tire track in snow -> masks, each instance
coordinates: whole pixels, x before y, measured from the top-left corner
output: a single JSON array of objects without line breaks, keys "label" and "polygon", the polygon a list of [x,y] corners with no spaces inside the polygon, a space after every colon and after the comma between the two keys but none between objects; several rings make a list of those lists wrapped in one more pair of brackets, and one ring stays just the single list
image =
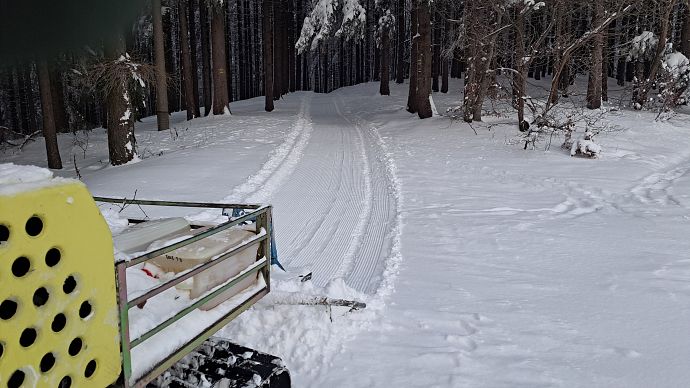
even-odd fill
[{"label": "tire track in snow", "polygon": [[223,200],[229,202],[246,202],[257,203],[266,202],[292,172],[302,156],[311,136],[312,128],[310,114],[310,106],[311,94],[301,102],[297,120],[293,123],[292,130],[281,145],[273,151],[271,156],[257,173],[248,178],[246,182],[234,188],[231,194]]}]

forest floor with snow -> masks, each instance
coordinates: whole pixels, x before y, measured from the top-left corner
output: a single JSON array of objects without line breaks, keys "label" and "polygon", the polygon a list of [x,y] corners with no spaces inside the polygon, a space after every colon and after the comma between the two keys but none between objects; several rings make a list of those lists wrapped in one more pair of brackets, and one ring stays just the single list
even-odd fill
[{"label": "forest floor with snow", "polygon": [[[336,308],[275,305],[271,295],[220,333],[239,343],[282,357],[291,371],[296,387],[685,387],[690,379],[690,198],[690,119],[685,113],[655,122],[656,113],[611,109],[603,118],[609,129],[595,137],[604,150],[598,159],[571,158],[560,146],[563,138],[542,139],[533,150],[523,150],[513,112],[486,115],[485,122],[470,126],[441,117],[421,121],[405,111],[406,85],[392,85],[392,97],[379,97],[377,83],[341,89],[327,95],[299,92],[286,96],[272,113],[263,112],[263,98],[232,103],[233,115],[184,121],[184,114],[174,114],[172,131],[155,132],[155,117],[136,124],[140,161],[117,167],[108,166],[105,130],[60,135],[60,149],[66,169],[56,174],[75,178],[77,170],[94,195],[150,199],[263,202],[273,204],[279,256],[288,272],[273,271],[275,292],[298,291],[364,300],[368,309],[350,312]],[[0,151],[0,161],[45,166],[44,145],[40,139],[23,149]],[[451,94],[433,96],[440,112],[460,102],[460,84],[452,84]],[[313,279],[302,284],[297,276],[312,271]]]}]

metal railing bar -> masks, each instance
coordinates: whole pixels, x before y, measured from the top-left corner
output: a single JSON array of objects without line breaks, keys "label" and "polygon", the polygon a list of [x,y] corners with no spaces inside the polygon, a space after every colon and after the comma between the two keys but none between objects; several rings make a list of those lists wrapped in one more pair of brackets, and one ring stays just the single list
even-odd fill
[{"label": "metal railing bar", "polygon": [[263,297],[268,293],[268,288],[264,288],[258,291],[244,303],[238,306],[223,317],[218,320],[211,326],[174,352],[156,366],[149,372],[133,384],[136,388],[145,388],[147,384],[171,367],[185,356],[195,349],[211,336]]},{"label": "metal railing bar", "polygon": [[145,253],[126,262],[128,268],[147,261],[164,254],[183,247],[200,240],[223,231],[234,226],[236,226],[246,221],[248,221],[264,213],[270,209],[270,206],[265,206],[236,219],[228,221],[213,227],[210,229],[173,244]]},{"label": "metal railing bar", "polygon": [[171,288],[204,271],[228,259],[234,255],[269,238],[265,233],[254,237],[240,245],[236,246],[230,250],[225,252],[220,256],[208,262],[202,264],[166,282],[161,284],[132,300],[127,302],[128,310],[148,300],[166,290]]},{"label": "metal railing bar", "polygon": [[199,202],[172,201],[152,200],[101,197],[93,196],[94,200],[98,202],[117,204],[149,205],[154,206],[184,207],[195,208],[230,208],[253,209],[258,209],[262,207],[260,204],[239,204],[221,203]]},{"label": "metal railing bar", "polygon": [[190,312],[207,303],[214,298],[246,278],[258,272],[267,265],[270,265],[267,259],[263,258],[250,267],[244,272],[236,276],[220,287],[206,295],[192,304],[186,307],[154,328],[143,334],[141,336],[130,342],[130,349],[135,347],[166,328],[188,314]]}]

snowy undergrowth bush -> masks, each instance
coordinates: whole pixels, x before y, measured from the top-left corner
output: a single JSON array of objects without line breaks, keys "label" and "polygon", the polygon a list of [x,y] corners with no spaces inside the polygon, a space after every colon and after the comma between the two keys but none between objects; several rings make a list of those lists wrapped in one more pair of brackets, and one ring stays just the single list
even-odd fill
[{"label": "snowy undergrowth bush", "polygon": [[594,142],[594,133],[588,130],[584,133],[585,134],[572,144],[570,154],[571,157],[576,156],[582,156],[592,158],[596,158],[600,155],[601,151],[601,147]]},{"label": "snowy undergrowth bush", "polygon": [[673,52],[665,56],[658,82],[658,87],[657,102],[660,108],[660,113],[667,112],[678,106],[687,102],[687,91],[690,80],[690,61],[682,54],[678,52]]}]

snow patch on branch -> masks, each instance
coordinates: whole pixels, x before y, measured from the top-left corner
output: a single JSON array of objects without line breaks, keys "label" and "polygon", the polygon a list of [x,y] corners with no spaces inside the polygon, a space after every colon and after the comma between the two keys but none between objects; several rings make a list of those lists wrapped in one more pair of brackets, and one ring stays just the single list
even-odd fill
[{"label": "snow patch on branch", "polygon": [[[303,53],[306,49],[315,50],[322,41],[334,35],[338,37],[342,36],[349,40],[354,37],[363,35],[366,21],[366,11],[361,5],[358,0],[316,0],[313,8],[309,15],[305,18],[301,31],[300,36],[295,46],[299,53]],[[337,22],[340,22],[340,27],[333,34],[333,30]],[[342,15],[342,19],[338,20],[337,15],[339,9]]]}]

